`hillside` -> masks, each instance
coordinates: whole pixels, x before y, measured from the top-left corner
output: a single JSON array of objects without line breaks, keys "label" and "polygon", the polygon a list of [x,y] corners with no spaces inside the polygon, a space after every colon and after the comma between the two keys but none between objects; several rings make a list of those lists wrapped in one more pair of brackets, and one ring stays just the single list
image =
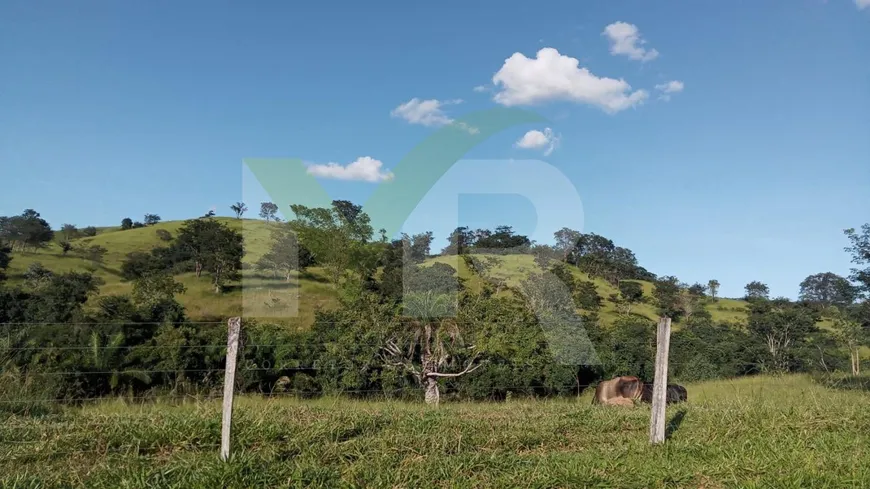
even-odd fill
[{"label": "hillside", "polygon": [[[301,277],[295,275],[289,283],[249,269],[242,270],[244,285],[251,287],[243,294],[240,283],[231,284],[223,295],[215,294],[207,278],[198,278],[192,273],[177,275],[176,279],[186,287],[186,292],[176,297],[185,307],[189,316],[194,319],[221,318],[242,314],[243,304],[248,309],[260,310],[272,296],[295,289],[299,291],[299,317],[292,319],[283,318],[282,323],[304,325],[312,322],[314,309],[317,305],[328,305],[334,301],[335,293],[322,276],[319,269],[315,268]],[[97,236],[70,240],[73,245],[102,246],[107,250],[101,265],[82,258],[63,254],[60,245],[59,232],[56,239],[45,248],[36,252],[15,252],[8,271],[9,281],[12,285],[23,282],[25,272],[30,265],[37,262],[55,272],[91,272],[105,282],[100,288],[101,295],[130,293],[133,285],[120,277],[121,264],[128,253],[149,251],[154,248],[167,245],[157,235],[157,230],[164,230],[175,236],[184,221],[166,221],[147,227],[124,230],[117,228],[98,228]],[[246,251],[243,263],[246,267],[255,263],[268,249],[271,242],[269,224],[262,220],[215,217],[214,219],[243,234]],[[273,313],[265,311],[257,315],[267,316]]]},{"label": "hillside", "polygon": [[[267,252],[271,243],[270,224],[262,220],[215,217],[214,219],[243,233],[246,252],[243,262],[246,268],[242,272],[245,289],[244,294],[240,283],[232,284],[223,295],[215,295],[207,278],[197,278],[191,273],[179,275],[175,278],[187,288],[186,292],[178,296],[191,318],[221,318],[236,315],[251,317],[281,317],[281,323],[305,326],[312,321],[315,308],[335,304],[336,292],[326,281],[322,270],[314,266],[301,276],[295,274],[289,283],[279,278],[248,268]],[[44,249],[30,253],[15,252],[8,272],[11,284],[20,283],[27,268],[36,261],[55,272],[78,271],[90,271],[105,281],[99,292],[104,295],[129,293],[132,285],[120,278],[120,267],[126,255],[132,252],[144,252],[167,244],[158,237],[158,230],[164,230],[175,236],[184,221],[166,221],[147,227],[124,230],[109,227],[99,228],[96,236],[71,240],[74,245],[103,246],[107,251],[103,263],[98,265],[83,258],[62,254],[59,236]],[[504,281],[507,286],[515,287],[529,274],[540,270],[531,255],[507,255],[495,257],[499,263],[490,270],[488,278]],[[601,316],[605,323],[611,323],[621,315],[614,304],[606,299],[619,291],[605,280],[590,277],[575,267],[567,266],[578,280],[594,282],[599,295],[604,299]],[[746,301],[723,298],[707,304],[707,309],[716,321],[740,322],[746,318]],[[465,279],[470,287],[476,287],[481,279],[467,267],[463,260],[455,256],[439,256],[427,260],[424,264],[445,263],[457,269],[459,276]],[[634,306],[632,313],[652,320],[656,318],[655,307],[647,302]],[[292,298],[277,311],[264,306],[281,295]],[[651,282],[641,282],[646,297],[650,298],[654,287]],[[298,307],[298,317],[287,319],[294,316],[293,309]]]}]

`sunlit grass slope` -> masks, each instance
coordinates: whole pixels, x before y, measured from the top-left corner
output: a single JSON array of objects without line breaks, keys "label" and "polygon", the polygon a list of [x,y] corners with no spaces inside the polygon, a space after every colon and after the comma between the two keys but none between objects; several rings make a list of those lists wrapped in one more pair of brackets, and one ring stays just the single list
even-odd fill
[{"label": "sunlit grass slope", "polygon": [[[328,307],[336,302],[336,291],[325,282],[322,270],[315,268],[302,276],[293,277],[290,284],[248,268],[267,252],[271,243],[271,224],[261,220],[215,217],[214,219],[243,233],[246,252],[244,259],[243,283],[230,284],[229,291],[221,295],[215,294],[206,276],[197,279],[191,273],[176,277],[188,290],[178,297],[192,318],[221,317],[236,315],[267,317],[289,316],[294,324],[310,324],[316,307]],[[120,266],[129,252],[144,252],[167,244],[158,237],[157,230],[165,230],[175,237],[184,221],[169,221],[142,228],[123,230],[116,228],[99,228],[97,236],[72,240],[74,245],[101,245],[107,252],[102,263],[97,264],[71,254],[63,256],[57,239],[45,249],[34,253],[14,253],[9,273],[11,283],[21,283],[26,268],[37,261],[54,272],[89,271],[103,279],[102,294],[122,294],[130,291],[132,285],[120,279]],[[424,265],[440,262],[454,267],[472,290],[479,290],[483,279],[495,279],[513,288],[532,273],[541,271],[531,255],[474,255],[492,258],[497,262],[483,277],[473,272],[459,256],[444,256],[428,259]],[[568,266],[577,279],[593,282],[604,301],[600,316],[605,323],[612,323],[621,316],[615,304],[607,299],[619,291],[605,280],[590,277],[573,266]],[[719,299],[706,307],[716,321],[742,322],[746,317],[746,302],[732,299]],[[656,319],[655,307],[648,302],[633,306],[632,313],[652,320]],[[651,298],[653,284],[641,281],[646,297]],[[280,306],[274,306],[277,296]]]}]

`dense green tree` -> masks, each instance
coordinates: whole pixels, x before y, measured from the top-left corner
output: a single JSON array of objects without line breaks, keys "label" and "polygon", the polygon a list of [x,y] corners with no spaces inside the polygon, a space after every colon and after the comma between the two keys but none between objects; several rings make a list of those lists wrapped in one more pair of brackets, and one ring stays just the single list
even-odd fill
[{"label": "dense green tree", "polygon": [[668,317],[676,321],[684,315],[682,291],[678,278],[673,276],[665,276],[656,281],[653,294],[658,308],[658,315]]},{"label": "dense green tree", "polygon": [[241,260],[244,253],[242,234],[217,221],[194,219],[185,222],[178,231],[173,247],[178,250],[178,255],[187,255],[193,263],[195,272],[198,278],[204,270],[211,274],[213,286],[218,293],[222,291],[226,281],[238,279],[241,268]]},{"label": "dense green tree", "polygon": [[47,221],[41,218],[39,213],[31,209],[26,209],[21,215],[9,217],[0,217],[0,245],[9,247],[14,250],[27,251],[42,248],[54,238],[54,233]]},{"label": "dense green tree", "polygon": [[594,312],[598,311],[601,307],[604,299],[598,294],[598,290],[594,283],[590,281],[581,281],[576,281],[576,287],[573,295],[573,299],[577,307],[585,311]]},{"label": "dense green tree", "polygon": [[277,205],[271,202],[263,202],[261,204],[259,216],[264,219],[268,222],[271,220],[276,220],[276,216],[279,209]]},{"label": "dense green tree", "polygon": [[851,279],[859,284],[861,291],[865,293],[870,293],[870,223],[862,225],[860,233],[852,228],[845,230],[845,233],[852,245],[844,249],[852,255],[852,263],[859,265],[867,265],[867,268],[858,268],[852,269]]},{"label": "dense green tree", "polygon": [[408,256],[413,263],[420,263],[427,259],[431,253],[430,249],[433,238],[433,233],[429,230],[428,232],[420,233],[414,235],[407,239],[404,245],[408,246]]},{"label": "dense green tree", "polygon": [[624,308],[626,314],[631,314],[632,307],[636,304],[641,303],[644,298],[644,293],[642,285],[640,283],[632,281],[623,281],[619,283],[619,295],[617,303]]},{"label": "dense green tree", "polygon": [[474,233],[467,227],[457,227],[448,237],[448,243],[441,253],[443,255],[459,255],[467,253],[474,244]]},{"label": "dense green tree", "polygon": [[128,230],[133,228],[133,220],[128,217],[121,220],[121,229],[124,230]]},{"label": "dense green tree", "polygon": [[761,361],[763,369],[775,372],[787,372],[801,368],[800,359],[795,353],[807,343],[812,334],[817,332],[816,324],[820,317],[812,308],[799,304],[793,304],[786,300],[776,300],[774,301],[756,301],[751,304],[748,320],[748,330],[755,338],[758,343],[765,346],[766,354]]},{"label": "dense green tree", "polygon": [[97,232],[97,229],[93,226],[89,226],[84,228],[80,231],[82,236],[87,237],[91,237],[96,236]]},{"label": "dense green tree", "polygon": [[767,299],[769,298],[769,287],[765,284],[758,281],[753,281],[745,286],[745,296],[746,300]]},{"label": "dense green tree", "polygon": [[304,270],[315,263],[312,253],[303,245],[299,243],[295,233],[285,224],[272,230],[272,245],[270,249],[257,263],[257,267],[263,270],[271,270],[282,275],[286,281],[290,281],[292,272]]},{"label": "dense green tree", "polygon": [[155,214],[145,214],[144,219],[144,225],[148,226],[153,225],[154,225],[160,222],[161,220],[160,216]]},{"label": "dense green tree", "polygon": [[135,302],[142,305],[148,305],[156,303],[174,300],[176,294],[183,294],[186,290],[184,285],[176,281],[167,273],[152,273],[133,281],[132,297]]},{"label": "dense green tree", "polygon": [[699,283],[696,283],[686,288],[691,295],[698,297],[704,297],[707,292],[707,286]]},{"label": "dense green tree", "polygon": [[366,242],[370,240],[373,232],[368,216],[364,213],[349,209],[340,201],[335,201],[331,208],[311,208],[300,205],[290,206],[296,218],[289,222],[290,229],[295,232],[299,240],[311,253],[316,261],[327,270],[331,282],[337,285],[347,271],[355,272],[359,278],[364,279],[372,272],[379,255],[370,247],[366,246]]},{"label": "dense green tree", "polygon": [[800,299],[805,301],[817,303],[826,306],[833,306],[844,307],[853,303],[858,296],[858,292],[847,279],[830,272],[808,276],[800,285]]},{"label": "dense green tree", "polygon": [[41,323],[57,323],[72,322],[83,318],[82,306],[97,291],[102,281],[89,273],[70,272],[62,274],[51,274],[46,283],[37,290],[34,298],[28,302],[27,318],[30,322]]}]

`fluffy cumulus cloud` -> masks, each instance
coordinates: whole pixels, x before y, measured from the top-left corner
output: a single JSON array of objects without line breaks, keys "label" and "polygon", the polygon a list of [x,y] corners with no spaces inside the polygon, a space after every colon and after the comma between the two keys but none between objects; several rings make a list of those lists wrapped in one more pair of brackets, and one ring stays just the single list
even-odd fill
[{"label": "fluffy cumulus cloud", "polygon": [[610,42],[610,52],[614,55],[624,55],[631,59],[644,62],[653,60],[658,57],[659,53],[656,49],[647,49],[642,45],[647,42],[642,39],[639,31],[636,25],[623,22],[616,22],[607,26],[602,34],[608,38]]},{"label": "fluffy cumulus cloud", "polygon": [[680,81],[674,80],[666,83],[656,85],[655,89],[661,92],[660,98],[664,100],[670,100],[670,94],[674,93],[678,93],[684,90],[684,83]]},{"label": "fluffy cumulus cloud", "polygon": [[545,128],[543,132],[536,130],[531,130],[526,133],[515,143],[515,147],[526,149],[535,149],[546,148],[543,155],[548,155],[552,153],[559,139],[550,128]]},{"label": "fluffy cumulus cloud", "polygon": [[495,102],[506,106],[531,105],[554,101],[568,101],[587,104],[598,107],[608,113],[615,113],[632,107],[641,103],[648,98],[648,92],[644,90],[632,91],[630,85],[624,80],[596,76],[587,69],[580,67],[578,59],[561,54],[556,49],[548,47],[538,51],[535,58],[531,59],[520,53],[515,53],[505,61],[502,67],[493,77],[492,82],[499,90],[494,97]]},{"label": "fluffy cumulus cloud", "polygon": [[456,126],[472,134],[476,134],[480,130],[461,122],[456,123],[453,118],[449,117],[444,111],[444,106],[459,104],[464,102],[460,99],[441,101],[434,99],[422,100],[416,97],[400,105],[391,111],[391,116],[397,118],[403,119],[409,123],[421,125],[429,127],[437,127],[455,123]]},{"label": "fluffy cumulus cloud", "polygon": [[383,163],[378,160],[368,156],[364,156],[356,159],[355,161],[345,165],[335,163],[317,164],[308,164],[308,173],[317,177],[331,179],[376,182],[392,180],[394,175],[389,171],[382,169]]},{"label": "fluffy cumulus cloud", "polygon": [[855,0],[855,2],[859,10],[862,10],[866,8],[870,7],[870,0]]}]

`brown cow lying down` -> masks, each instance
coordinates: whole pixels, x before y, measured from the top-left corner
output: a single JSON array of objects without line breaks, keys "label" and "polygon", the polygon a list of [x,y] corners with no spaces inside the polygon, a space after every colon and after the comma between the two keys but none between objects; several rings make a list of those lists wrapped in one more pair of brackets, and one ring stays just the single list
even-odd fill
[{"label": "brown cow lying down", "polygon": [[[643,383],[639,378],[632,376],[620,376],[609,380],[600,382],[596,388],[592,404],[634,406],[636,401],[651,403],[653,387],[653,383]],[[687,392],[685,387],[675,384],[668,384],[666,390],[666,404],[682,402],[687,401]]]}]

